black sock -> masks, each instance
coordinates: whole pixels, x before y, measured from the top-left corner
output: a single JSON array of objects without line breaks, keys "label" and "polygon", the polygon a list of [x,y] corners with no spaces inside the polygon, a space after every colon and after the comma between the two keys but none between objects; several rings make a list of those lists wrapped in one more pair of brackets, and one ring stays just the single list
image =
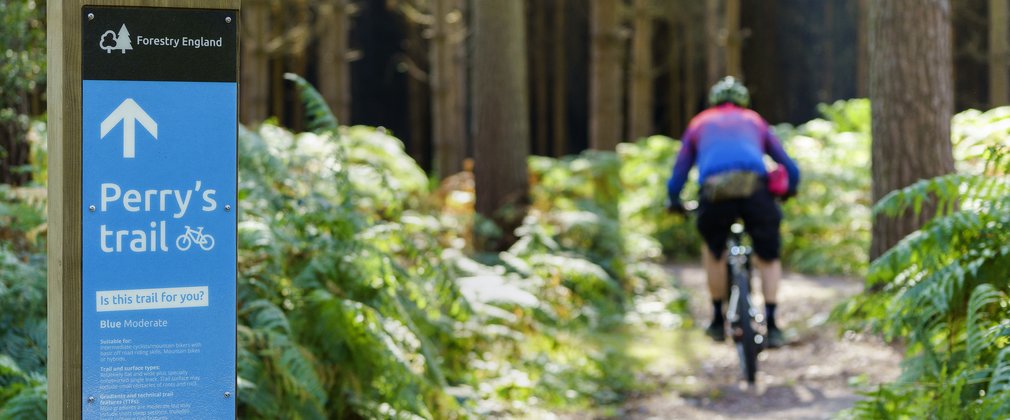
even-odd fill
[{"label": "black sock", "polygon": [[719,324],[724,322],[724,314],[722,308],[722,300],[712,300],[713,310],[713,323]]},{"label": "black sock", "polygon": [[766,321],[768,329],[777,329],[777,326],[775,322],[775,311],[778,304],[772,303],[765,303]]}]

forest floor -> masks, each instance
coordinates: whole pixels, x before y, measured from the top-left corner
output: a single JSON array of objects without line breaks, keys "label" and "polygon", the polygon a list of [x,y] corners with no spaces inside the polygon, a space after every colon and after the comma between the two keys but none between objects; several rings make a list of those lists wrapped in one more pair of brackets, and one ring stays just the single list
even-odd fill
[{"label": "forest floor", "polygon": [[[863,284],[857,279],[786,274],[780,287],[778,319],[791,343],[783,348],[763,352],[759,358],[759,374],[756,386],[748,387],[740,378],[740,370],[734,346],[729,342],[718,344],[704,336],[700,327],[664,329],[658,327],[638,330],[628,351],[643,363],[643,372],[637,380],[643,391],[629,398],[622,406],[602,408],[587,412],[559,415],[565,419],[619,418],[626,419],[814,419],[831,418],[840,411],[849,408],[860,399],[858,392],[895,379],[900,371],[901,351],[888,345],[875,336],[850,333],[839,336],[838,327],[827,322],[831,310],[845,298],[860,292]],[[697,325],[706,325],[711,318],[711,305],[708,301],[703,268],[693,265],[669,266],[670,271],[691,294],[691,311]]]}]

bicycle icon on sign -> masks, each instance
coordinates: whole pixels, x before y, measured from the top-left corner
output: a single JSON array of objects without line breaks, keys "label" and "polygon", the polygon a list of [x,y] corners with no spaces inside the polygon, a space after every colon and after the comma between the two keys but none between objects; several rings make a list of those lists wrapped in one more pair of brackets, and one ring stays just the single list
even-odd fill
[{"label": "bicycle icon on sign", "polygon": [[205,251],[210,251],[214,246],[214,238],[208,234],[203,234],[203,228],[202,226],[195,230],[185,225],[186,232],[179,236],[176,241],[177,248],[181,251],[186,251],[195,243],[202,249]]}]

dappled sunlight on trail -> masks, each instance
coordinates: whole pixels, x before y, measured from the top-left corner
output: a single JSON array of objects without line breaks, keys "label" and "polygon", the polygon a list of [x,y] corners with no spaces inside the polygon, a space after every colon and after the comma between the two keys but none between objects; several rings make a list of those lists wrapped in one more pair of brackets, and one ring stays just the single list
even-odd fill
[{"label": "dappled sunlight on trail", "polygon": [[[836,327],[824,324],[832,308],[843,298],[861,290],[861,282],[851,279],[824,277],[809,277],[793,274],[784,277],[780,293],[780,319],[793,343],[786,347],[762,353],[757,387],[746,389],[740,380],[736,357],[730,344],[717,345],[705,339],[699,331],[692,331],[691,340],[705,344],[693,347],[699,352],[690,357],[699,360],[688,371],[673,373],[672,390],[629,403],[625,408],[625,415],[630,418],[830,418],[838,411],[848,408],[859,399],[857,392],[871,385],[894,379],[898,373],[899,353],[873,337],[850,334],[838,338]],[[692,291],[692,310],[698,323],[704,324],[710,317],[703,270],[699,267],[686,266],[673,269],[686,288]],[[677,386],[683,378],[696,378],[690,387]]]},{"label": "dappled sunlight on trail", "polygon": [[[642,395],[630,397],[623,407],[572,416],[567,418],[696,419],[750,418],[785,419],[808,419],[831,418],[839,411],[849,408],[860,399],[859,392],[896,378],[899,373],[900,352],[872,336],[850,333],[839,336],[837,327],[827,323],[829,313],[837,303],[861,290],[861,282],[854,279],[789,274],[784,277],[780,293],[779,319],[786,331],[790,345],[761,353],[757,385],[750,388],[742,381],[734,348],[730,343],[716,344],[704,336],[698,327],[676,330],[657,328],[642,332],[635,345],[628,347],[632,357],[644,361]],[[711,317],[705,285],[704,273],[700,266],[676,266],[668,268],[691,294],[691,310],[697,324],[705,325]]]}]

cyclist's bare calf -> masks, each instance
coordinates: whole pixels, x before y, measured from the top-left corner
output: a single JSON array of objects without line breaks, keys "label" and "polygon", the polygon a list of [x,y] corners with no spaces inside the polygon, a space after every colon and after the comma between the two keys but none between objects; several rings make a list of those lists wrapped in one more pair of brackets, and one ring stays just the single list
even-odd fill
[{"label": "cyclist's bare calf", "polygon": [[762,282],[762,292],[763,298],[766,304],[776,304],[778,288],[780,282],[782,269],[780,259],[766,261],[755,255],[756,266],[760,274]]},{"label": "cyclist's bare calf", "polygon": [[[707,277],[710,295],[713,300],[725,300],[728,295],[726,274],[726,251],[717,260],[712,254],[708,247],[703,245],[702,250],[703,262]],[[777,304],[777,294],[781,276],[781,262],[779,258],[768,262],[755,255],[754,259],[761,278],[762,294],[765,303]]]},{"label": "cyclist's bare calf", "polygon": [[727,252],[723,252],[719,259],[715,258],[707,246],[702,245],[703,264],[706,272],[707,280],[711,299],[723,301],[728,298],[726,262]]}]

